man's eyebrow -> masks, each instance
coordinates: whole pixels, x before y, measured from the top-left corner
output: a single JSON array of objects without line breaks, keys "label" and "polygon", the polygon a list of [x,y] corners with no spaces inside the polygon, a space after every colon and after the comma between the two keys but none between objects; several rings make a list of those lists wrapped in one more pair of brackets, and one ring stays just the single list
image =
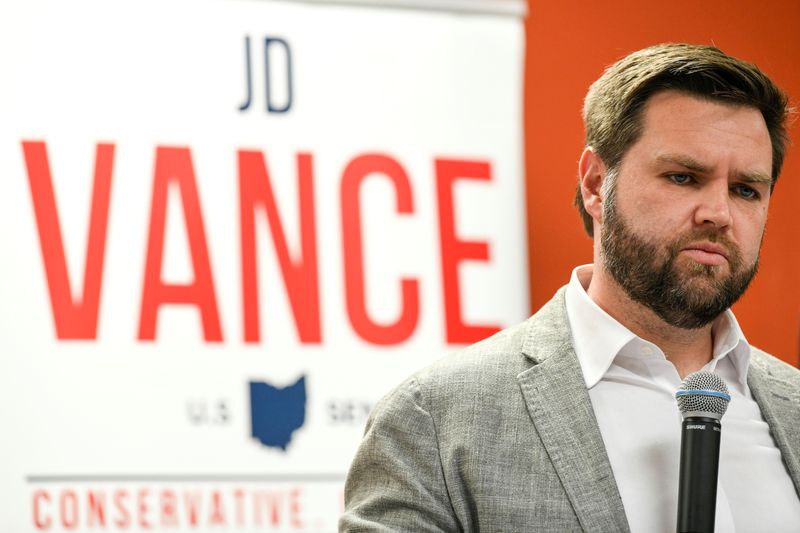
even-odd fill
[{"label": "man's eyebrow", "polygon": [[656,160],[659,163],[670,163],[677,164],[692,171],[701,172],[707,172],[711,169],[709,167],[690,157],[685,155],[675,154],[668,154],[657,155]]},{"label": "man's eyebrow", "polygon": [[761,183],[771,185],[773,181],[771,175],[755,171],[757,172],[746,172],[738,173],[737,176],[739,180],[748,183]]},{"label": "man's eyebrow", "polygon": [[[689,156],[678,154],[662,154],[656,157],[656,161],[660,163],[670,163],[679,165],[689,170],[697,172],[708,172],[712,169]],[[749,171],[747,172],[740,172],[736,174],[737,179],[743,182],[750,183],[755,183],[772,184],[773,180],[770,174],[757,171]]]}]

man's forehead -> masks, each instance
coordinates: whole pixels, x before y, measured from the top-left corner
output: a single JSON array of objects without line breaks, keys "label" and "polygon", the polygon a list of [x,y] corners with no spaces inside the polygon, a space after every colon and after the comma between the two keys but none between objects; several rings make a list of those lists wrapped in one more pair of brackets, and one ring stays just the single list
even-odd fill
[{"label": "man's forehead", "polygon": [[743,112],[751,117],[753,121],[762,125],[767,133],[766,123],[761,112],[757,107],[743,104],[720,98],[716,98],[678,89],[665,89],[656,92],[646,99],[643,106],[643,122],[654,115],[663,115],[667,118],[674,117],[676,113],[686,113],[692,115],[700,115],[711,112],[716,109],[722,109],[731,112]]},{"label": "man's forehead", "polygon": [[724,157],[736,163],[740,171],[754,174],[753,178],[759,182],[759,175],[771,176],[772,150],[771,140],[763,117],[759,110],[753,107],[732,104],[693,95],[680,91],[669,90],[658,93],[649,99],[643,111],[642,129],[638,141],[630,148],[635,150],[637,144],[645,144],[652,159],[657,162],[679,163],[689,169],[700,171],[710,170],[717,160]]}]

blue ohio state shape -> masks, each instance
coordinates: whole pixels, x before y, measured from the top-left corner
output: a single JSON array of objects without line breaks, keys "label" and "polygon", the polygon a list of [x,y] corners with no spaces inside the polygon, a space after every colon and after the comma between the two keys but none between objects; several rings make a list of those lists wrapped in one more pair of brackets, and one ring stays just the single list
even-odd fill
[{"label": "blue ohio state shape", "polygon": [[279,448],[286,451],[294,432],[304,425],[306,412],[306,389],[305,376],[301,376],[295,383],[284,388],[279,388],[264,382],[250,382],[251,423],[253,437],[267,447]]}]

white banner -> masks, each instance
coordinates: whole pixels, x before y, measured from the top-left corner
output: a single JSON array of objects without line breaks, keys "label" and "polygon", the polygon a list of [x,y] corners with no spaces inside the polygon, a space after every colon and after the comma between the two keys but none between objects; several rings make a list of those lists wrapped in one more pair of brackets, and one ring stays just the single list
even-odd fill
[{"label": "white banner", "polygon": [[522,21],[514,16],[278,2],[26,2],[0,8],[0,177],[0,247],[5,251],[0,270],[0,422],[0,528],[4,531],[334,531],[341,509],[344,478],[371,405],[404,377],[449,351],[524,319],[528,312],[528,279],[522,163]]}]

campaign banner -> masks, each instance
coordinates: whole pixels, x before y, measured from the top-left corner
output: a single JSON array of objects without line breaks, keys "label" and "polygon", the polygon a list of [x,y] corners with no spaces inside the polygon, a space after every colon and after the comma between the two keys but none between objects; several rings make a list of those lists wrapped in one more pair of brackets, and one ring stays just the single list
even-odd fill
[{"label": "campaign banner", "polygon": [[0,531],[334,531],[343,506],[343,483],[372,405],[407,376],[441,356],[525,319],[529,310],[522,143],[523,26],[519,15],[451,4],[444,11],[408,7],[259,1],[45,2],[39,0],[0,7],[0,177],[0,412]]}]

